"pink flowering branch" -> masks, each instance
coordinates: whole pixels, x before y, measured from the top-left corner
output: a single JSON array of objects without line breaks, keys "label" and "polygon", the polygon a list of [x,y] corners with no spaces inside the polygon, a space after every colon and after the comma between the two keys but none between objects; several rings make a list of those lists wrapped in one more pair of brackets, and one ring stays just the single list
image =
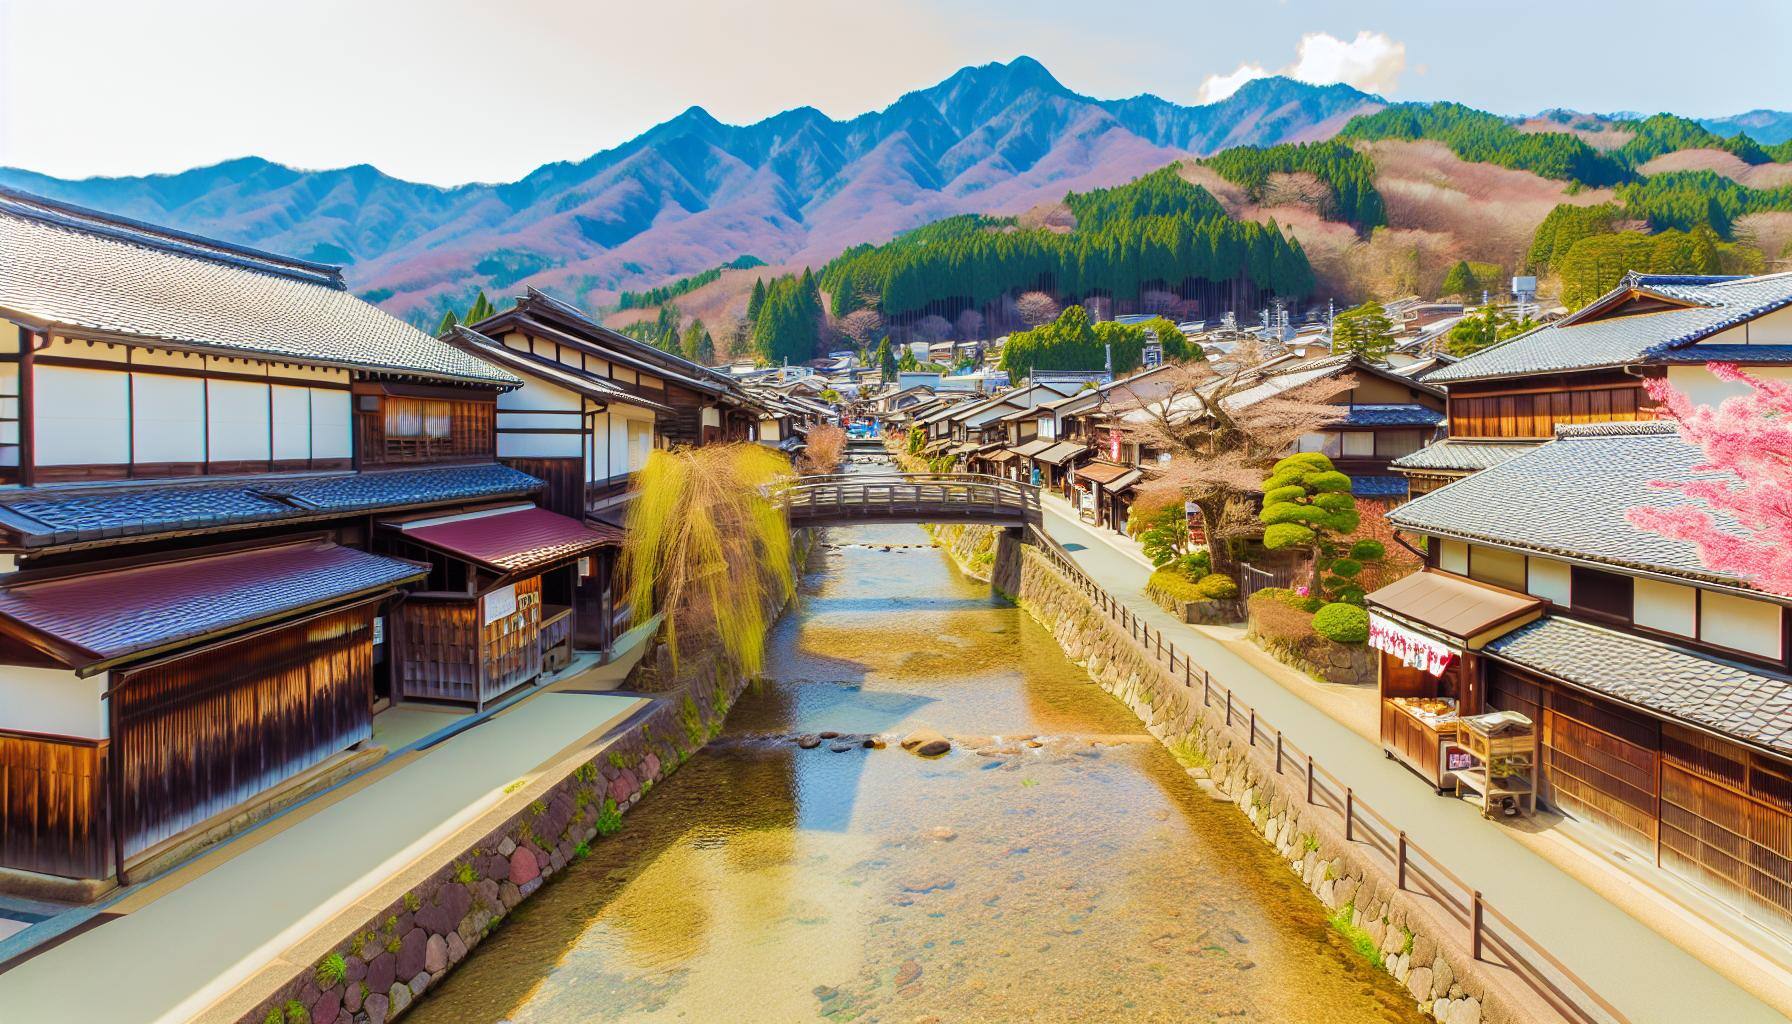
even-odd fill
[{"label": "pink flowering branch", "polygon": [[[1646,390],[1677,424],[1682,438],[1703,450],[1706,459],[1694,469],[1712,476],[1690,481],[1656,481],[1655,486],[1677,492],[1701,504],[1669,508],[1637,507],[1628,512],[1629,521],[1638,528],[1695,545],[1707,569],[1740,576],[1762,590],[1792,596],[1792,382],[1753,377],[1732,364],[1710,363],[1707,369],[1722,381],[1747,384],[1750,390],[1714,406],[1696,404],[1659,377],[1645,382]],[[1734,522],[1732,528],[1719,525],[1718,514]]]}]

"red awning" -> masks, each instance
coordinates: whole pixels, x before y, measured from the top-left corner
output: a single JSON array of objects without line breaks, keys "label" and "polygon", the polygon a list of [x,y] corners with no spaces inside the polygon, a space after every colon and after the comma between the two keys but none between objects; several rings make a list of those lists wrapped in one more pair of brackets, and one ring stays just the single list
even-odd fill
[{"label": "red awning", "polygon": [[575,519],[534,506],[465,517],[426,525],[396,525],[406,539],[464,561],[471,562],[505,574],[541,569],[576,558],[600,547],[619,545],[624,533],[610,526]]},{"label": "red awning", "polygon": [[106,665],[375,594],[427,576],[427,568],[408,561],[375,555],[319,540],[211,554],[64,577],[20,581],[0,588],[0,617],[72,668],[90,671]]}]

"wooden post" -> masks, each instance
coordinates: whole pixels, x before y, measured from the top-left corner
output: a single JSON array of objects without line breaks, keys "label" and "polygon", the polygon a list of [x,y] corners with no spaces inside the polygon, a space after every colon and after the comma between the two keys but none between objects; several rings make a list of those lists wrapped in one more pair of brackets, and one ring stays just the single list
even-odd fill
[{"label": "wooden post", "polygon": [[1276,733],[1275,756],[1275,774],[1283,774],[1282,758],[1283,754],[1283,737],[1278,729]]},{"label": "wooden post", "polygon": [[1347,842],[1354,841],[1353,827],[1354,815],[1354,798],[1353,787],[1346,787],[1345,815],[1345,835]]},{"label": "wooden post", "polygon": [[1479,962],[1482,958],[1483,899],[1480,890],[1475,890],[1472,895],[1471,938],[1471,948],[1472,958]]},{"label": "wooden post", "polygon": [[1397,846],[1397,889],[1405,891],[1405,883],[1408,854],[1408,848],[1407,834],[1402,830],[1398,833]]},{"label": "wooden post", "polygon": [[1253,707],[1249,709],[1249,732],[1248,745],[1254,747],[1256,734],[1255,709]]},{"label": "wooden post", "polygon": [[1232,694],[1230,690],[1226,691],[1225,713],[1225,724],[1228,729],[1232,726]]},{"label": "wooden post", "polygon": [[1314,772],[1313,757],[1309,754],[1306,759],[1306,773],[1305,777],[1306,785],[1306,794],[1305,801],[1307,805],[1313,804]]}]

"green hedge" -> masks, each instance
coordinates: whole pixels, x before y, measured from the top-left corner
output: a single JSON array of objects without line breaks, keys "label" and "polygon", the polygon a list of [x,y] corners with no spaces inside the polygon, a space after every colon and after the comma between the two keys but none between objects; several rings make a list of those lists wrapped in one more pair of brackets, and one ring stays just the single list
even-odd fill
[{"label": "green hedge", "polygon": [[1339,602],[1322,605],[1313,616],[1312,625],[1314,632],[1337,643],[1359,645],[1366,643],[1368,636],[1368,619],[1366,611],[1357,605]]}]

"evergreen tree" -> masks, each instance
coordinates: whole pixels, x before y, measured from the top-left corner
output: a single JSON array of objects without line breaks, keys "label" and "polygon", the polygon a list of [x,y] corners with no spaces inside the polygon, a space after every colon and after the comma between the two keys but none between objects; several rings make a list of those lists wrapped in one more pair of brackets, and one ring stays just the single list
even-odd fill
[{"label": "evergreen tree", "polygon": [[887,383],[896,380],[899,367],[895,356],[891,349],[889,337],[885,337],[880,341],[877,351],[877,362],[880,372],[881,380]]},{"label": "evergreen tree", "polygon": [[1444,341],[1445,351],[1454,356],[1466,356],[1496,343],[1526,332],[1536,327],[1538,323],[1527,316],[1521,319],[1509,316],[1496,307],[1490,305],[1464,317],[1451,327]]},{"label": "evergreen tree", "polygon": [[496,311],[481,287],[477,294],[465,317],[464,322],[470,325],[475,325],[492,316]]},{"label": "evergreen tree", "polygon": [[1394,329],[1391,321],[1380,303],[1370,300],[1337,316],[1334,322],[1332,350],[1335,354],[1351,353],[1373,363],[1385,362],[1393,347]]},{"label": "evergreen tree", "polygon": [[751,292],[745,316],[750,320],[757,319],[766,299],[767,289],[763,278],[757,278]]},{"label": "evergreen tree", "polygon": [[1479,291],[1481,287],[1466,260],[1459,260],[1445,276],[1441,290],[1443,295],[1469,296]]},{"label": "evergreen tree", "polygon": [[438,337],[445,337],[459,322],[453,310],[449,309],[444,314],[440,322],[436,333]]},{"label": "evergreen tree", "polygon": [[761,362],[767,365],[799,364],[813,358],[825,315],[813,275],[806,272],[802,275],[784,275],[773,280],[765,289],[752,329],[753,348]]},{"label": "evergreen tree", "polygon": [[703,365],[709,365],[715,361],[715,349],[712,337],[700,319],[693,319],[685,330],[680,343],[680,353],[685,358]]}]

